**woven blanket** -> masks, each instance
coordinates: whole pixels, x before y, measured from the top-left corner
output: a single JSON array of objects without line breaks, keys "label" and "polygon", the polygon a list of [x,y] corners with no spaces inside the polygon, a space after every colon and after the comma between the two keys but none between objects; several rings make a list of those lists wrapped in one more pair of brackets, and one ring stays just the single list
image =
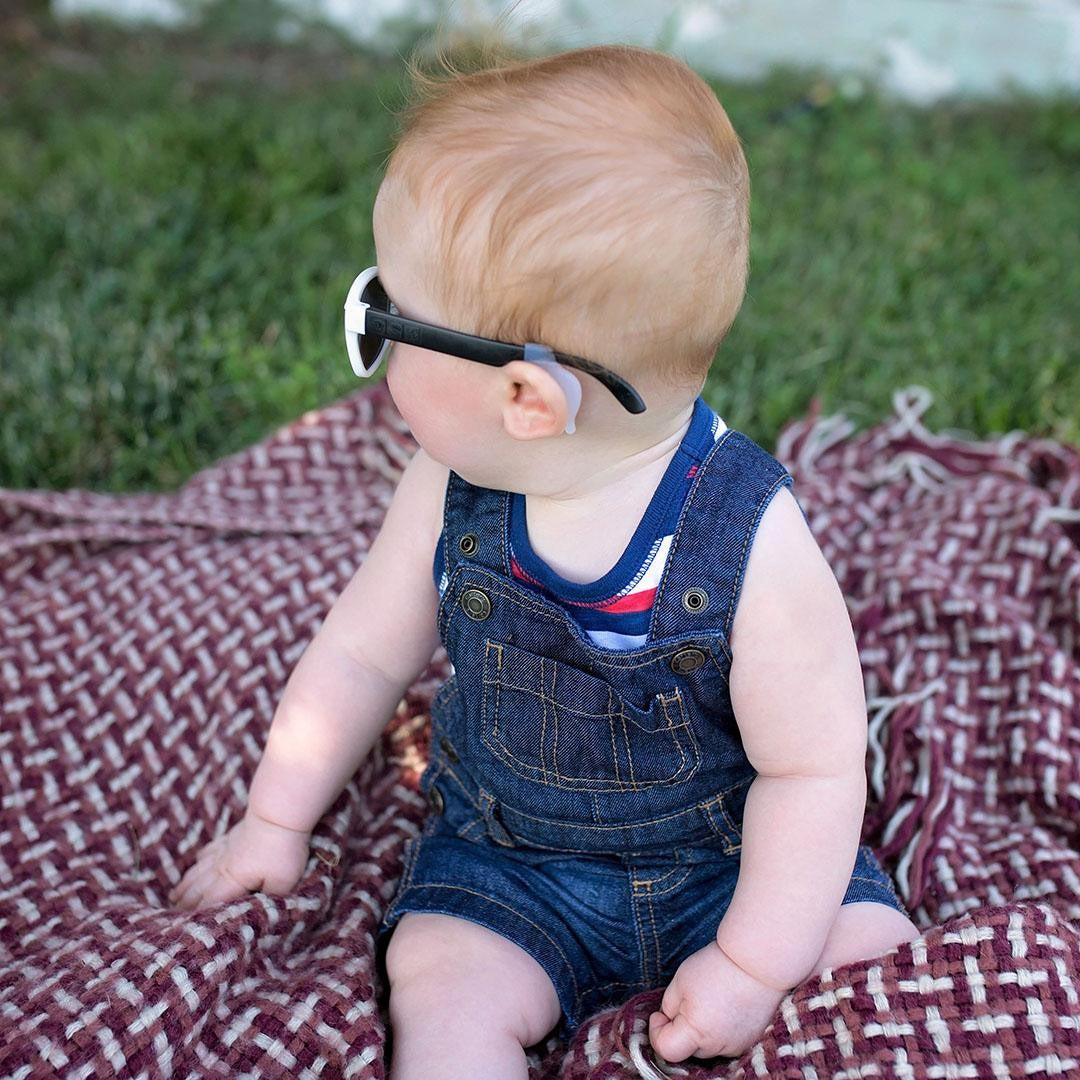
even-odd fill
[{"label": "woven blanket", "polygon": [[[316,828],[306,874],[290,897],[258,894],[196,914],[169,910],[165,897],[201,845],[239,816],[283,682],[368,546],[414,444],[380,388],[302,418],[263,443],[200,473],[173,495],[0,492],[0,1077],[384,1077],[385,993],[373,956],[373,933],[398,880],[404,843],[418,831],[425,809],[416,787],[426,756],[428,701],[446,670],[441,654],[401,704],[377,748]],[[810,417],[786,430],[776,453],[795,473],[797,493],[848,600],[859,643],[869,703],[869,801],[864,840],[876,849],[923,933],[910,945],[809,978],[785,998],[760,1042],[739,1059],[666,1066],[651,1054],[644,1027],[659,990],[585,1022],[568,1044],[552,1041],[531,1051],[532,1077],[1061,1077],[1080,1073],[1080,451],[1018,434],[980,443],[933,435],[921,424],[925,395],[900,394],[892,420],[856,436],[842,419]]]}]

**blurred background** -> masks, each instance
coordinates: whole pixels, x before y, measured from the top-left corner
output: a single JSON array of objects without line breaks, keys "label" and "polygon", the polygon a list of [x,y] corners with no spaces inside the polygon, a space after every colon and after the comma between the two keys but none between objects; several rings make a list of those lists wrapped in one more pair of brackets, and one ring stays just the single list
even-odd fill
[{"label": "blurred background", "polygon": [[468,37],[497,19],[512,42],[536,52],[606,41],[631,41],[680,54],[711,80],[743,140],[753,178],[751,277],[745,305],[714,366],[705,395],[729,422],[771,448],[781,427],[816,406],[870,425],[890,413],[893,391],[917,382],[935,394],[927,424],[984,436],[1017,428],[1080,444],[1080,200],[1080,4],[1074,0],[701,0],[527,0],[516,5],[464,0],[9,0],[0,3],[0,487],[165,489],[305,412],[356,390],[341,337],[341,303],[354,274],[374,260],[369,214],[404,94],[403,57],[452,31]]}]

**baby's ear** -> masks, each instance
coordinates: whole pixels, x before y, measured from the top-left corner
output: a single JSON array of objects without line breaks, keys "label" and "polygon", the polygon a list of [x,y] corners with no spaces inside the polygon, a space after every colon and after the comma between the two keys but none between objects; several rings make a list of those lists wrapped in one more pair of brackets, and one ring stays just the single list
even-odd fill
[{"label": "baby's ear", "polygon": [[503,381],[503,396],[502,413],[504,428],[511,437],[522,441],[556,436],[566,431],[570,407],[563,389],[555,377],[540,365],[524,361],[513,361],[500,368]]}]

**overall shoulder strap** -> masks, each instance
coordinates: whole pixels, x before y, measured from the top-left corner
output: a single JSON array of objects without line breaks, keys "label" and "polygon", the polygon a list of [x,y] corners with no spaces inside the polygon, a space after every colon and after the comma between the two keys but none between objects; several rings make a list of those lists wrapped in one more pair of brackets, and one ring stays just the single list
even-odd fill
[{"label": "overall shoulder strap", "polygon": [[444,509],[443,534],[444,568],[448,577],[462,560],[481,565],[508,577],[510,572],[508,531],[510,498],[508,493],[479,487],[471,484],[451,470],[448,479]]},{"label": "overall shoulder strap", "polygon": [[653,608],[650,639],[719,630],[729,638],[752,542],[764,511],[779,488],[792,485],[792,478],[778,461],[743,434],[728,429],[719,437],[698,471],[678,523]]}]

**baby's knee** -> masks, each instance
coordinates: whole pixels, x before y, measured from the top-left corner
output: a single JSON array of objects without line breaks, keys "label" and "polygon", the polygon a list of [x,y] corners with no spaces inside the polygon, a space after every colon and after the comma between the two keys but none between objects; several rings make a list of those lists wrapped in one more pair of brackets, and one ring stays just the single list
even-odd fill
[{"label": "baby's knee", "polygon": [[438,1016],[454,1017],[458,1022],[467,1017],[470,1025],[510,1036],[523,1047],[538,1041],[559,1021],[560,1009],[554,989],[544,970],[519,947],[487,929],[452,916],[412,913],[403,916],[390,939],[386,956],[391,1022],[395,1027],[416,1022],[431,1024]]},{"label": "baby's knee", "polygon": [[857,902],[843,905],[840,909],[827,938],[824,948],[813,969],[816,973],[826,967],[834,967],[882,955],[897,946],[916,939],[921,932],[908,918],[896,909],[878,902]]}]

